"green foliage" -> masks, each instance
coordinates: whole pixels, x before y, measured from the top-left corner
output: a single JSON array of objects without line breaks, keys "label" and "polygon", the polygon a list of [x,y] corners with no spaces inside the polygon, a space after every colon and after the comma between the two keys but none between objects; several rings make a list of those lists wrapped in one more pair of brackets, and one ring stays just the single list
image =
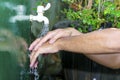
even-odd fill
[{"label": "green foliage", "polygon": [[[90,9],[89,9],[85,7],[84,7],[80,10],[75,11],[75,10],[70,7],[68,9],[64,9],[63,12],[65,15],[67,19],[72,20],[78,20],[82,21],[80,23],[80,27],[77,29],[81,31],[82,29],[82,32],[89,32],[87,31],[90,26],[92,27],[92,30],[95,30],[100,28],[102,23],[112,22],[110,23],[114,24],[110,27],[115,27],[120,28],[120,6],[116,5],[114,2],[106,1],[104,0],[102,3],[102,0],[94,0],[96,1],[92,4],[92,8]],[[76,4],[76,0],[72,0],[74,1],[73,2],[68,0],[62,0],[68,4],[70,4],[74,2],[75,1]],[[84,28],[81,28],[82,25]]]},{"label": "green foliage", "polygon": [[[104,14],[105,18],[104,16],[105,20],[109,21],[110,22],[115,23],[113,25],[114,27],[118,27],[119,29],[120,25],[119,26],[120,22],[120,10],[116,7],[118,6],[113,3],[109,1],[107,3],[106,1],[103,5],[105,6],[104,10],[103,14],[104,12],[103,16]],[[119,7],[120,7],[120,6],[119,5]]]},{"label": "green foliage", "polygon": [[64,2],[70,4],[78,1],[79,0],[61,0]]}]

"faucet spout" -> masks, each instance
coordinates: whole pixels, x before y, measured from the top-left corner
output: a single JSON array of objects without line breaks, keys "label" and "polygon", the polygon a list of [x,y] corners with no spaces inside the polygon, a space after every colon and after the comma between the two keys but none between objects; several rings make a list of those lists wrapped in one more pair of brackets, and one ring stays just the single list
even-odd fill
[{"label": "faucet spout", "polygon": [[25,16],[26,11],[26,7],[23,5],[18,5],[13,9],[16,11],[16,15],[11,17],[10,17],[9,21],[12,23],[15,23],[17,21],[22,21],[29,20],[30,16],[26,15]]},{"label": "faucet spout", "polygon": [[17,21],[24,21],[29,20],[29,16],[23,15],[17,15],[12,17],[8,20],[12,23],[15,23]]},{"label": "faucet spout", "polygon": [[31,15],[30,16],[30,21],[33,21],[44,22],[44,24],[49,24],[49,21],[47,17],[38,15],[37,16]]}]

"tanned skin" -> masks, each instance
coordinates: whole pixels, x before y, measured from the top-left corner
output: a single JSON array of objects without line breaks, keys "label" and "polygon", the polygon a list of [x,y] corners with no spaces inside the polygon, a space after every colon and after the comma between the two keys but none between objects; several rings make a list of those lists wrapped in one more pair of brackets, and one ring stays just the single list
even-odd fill
[{"label": "tanned skin", "polygon": [[30,67],[34,67],[37,58],[40,54],[53,53],[57,52],[61,50],[69,51],[74,52],[80,54],[82,54],[81,53],[85,55],[89,58],[93,60],[98,63],[111,68],[116,69],[120,68],[120,49],[120,39],[119,34],[120,36],[120,30],[118,29],[112,28],[101,30],[95,31],[88,33],[85,34],[81,33],[73,28],[68,28],[66,29],[60,29],[49,32],[45,37],[37,39],[30,45],[29,50],[33,51],[32,52],[32,54],[30,56],[30,63],[31,61]]}]

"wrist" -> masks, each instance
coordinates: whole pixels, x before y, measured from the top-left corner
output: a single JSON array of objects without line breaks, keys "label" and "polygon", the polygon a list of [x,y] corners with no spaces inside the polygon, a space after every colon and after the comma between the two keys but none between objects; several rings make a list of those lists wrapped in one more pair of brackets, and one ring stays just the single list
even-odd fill
[{"label": "wrist", "polygon": [[74,28],[68,28],[67,30],[71,32],[71,36],[77,36],[82,34],[84,34],[80,32]]}]

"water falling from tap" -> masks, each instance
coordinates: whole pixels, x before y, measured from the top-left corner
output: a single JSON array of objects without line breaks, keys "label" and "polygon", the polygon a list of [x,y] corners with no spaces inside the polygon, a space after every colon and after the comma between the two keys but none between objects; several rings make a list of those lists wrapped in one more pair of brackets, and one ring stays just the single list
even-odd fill
[{"label": "water falling from tap", "polygon": [[40,34],[37,36],[40,37],[44,36],[48,33],[49,29],[49,24],[44,24]]},{"label": "water falling from tap", "polygon": [[[42,6],[38,6],[37,9],[37,11],[38,15],[34,16],[35,15],[30,15],[30,21],[34,21],[32,20],[40,22],[44,22],[43,27],[40,34],[39,33],[38,37],[42,37],[46,35],[48,33],[49,29],[49,19],[45,16],[43,15],[44,11],[48,10],[50,8],[51,4],[49,3],[45,6],[47,7]],[[30,73],[34,74],[34,80],[39,80],[39,76],[37,68],[30,68]],[[39,55],[38,59],[39,61],[43,61],[44,60],[42,55]],[[39,66],[40,67],[42,67],[43,66],[42,62]]]}]

